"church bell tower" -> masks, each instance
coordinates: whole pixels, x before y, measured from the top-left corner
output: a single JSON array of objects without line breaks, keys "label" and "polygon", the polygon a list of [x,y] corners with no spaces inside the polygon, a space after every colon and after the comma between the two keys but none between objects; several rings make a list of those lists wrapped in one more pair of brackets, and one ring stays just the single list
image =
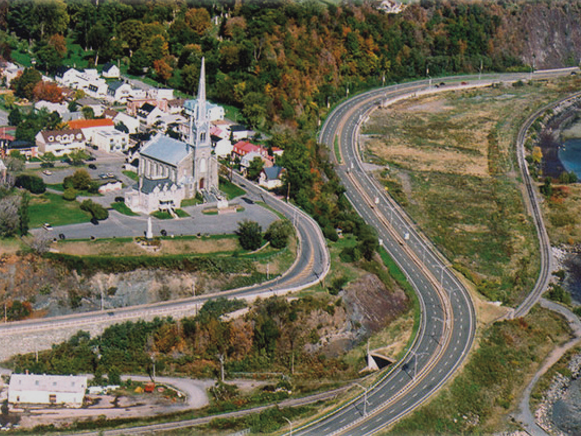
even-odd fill
[{"label": "church bell tower", "polygon": [[210,191],[214,188],[218,189],[218,182],[217,161],[212,152],[210,129],[211,125],[206,105],[205,70],[205,59],[202,58],[197,102],[191,133],[191,142],[193,142],[194,151],[193,156],[193,172],[195,187],[196,191],[206,190]]}]

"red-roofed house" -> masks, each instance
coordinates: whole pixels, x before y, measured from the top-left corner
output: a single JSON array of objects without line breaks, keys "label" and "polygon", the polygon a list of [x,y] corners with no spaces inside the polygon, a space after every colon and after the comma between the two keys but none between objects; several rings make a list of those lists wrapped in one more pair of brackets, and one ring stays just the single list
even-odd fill
[{"label": "red-roofed house", "polygon": [[95,135],[99,132],[111,131],[115,130],[114,125],[114,120],[107,118],[102,119],[78,120],[73,120],[68,122],[70,129],[80,129],[83,133],[87,141],[93,144],[94,142]]},{"label": "red-roofed house", "polygon": [[241,157],[245,156],[247,154],[254,152],[259,154],[265,158],[269,158],[267,149],[264,148],[258,145],[253,144],[247,141],[238,141],[233,147],[233,153]]}]

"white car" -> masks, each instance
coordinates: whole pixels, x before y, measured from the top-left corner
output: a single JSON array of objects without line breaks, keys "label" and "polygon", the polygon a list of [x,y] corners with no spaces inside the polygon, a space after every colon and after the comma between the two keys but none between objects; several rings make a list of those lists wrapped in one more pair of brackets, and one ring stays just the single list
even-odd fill
[{"label": "white car", "polygon": [[52,173],[50,170],[44,170],[43,173],[44,174],[49,176],[53,174]]},{"label": "white car", "polygon": [[51,225],[49,223],[45,223],[43,226],[44,229],[48,231],[52,230],[53,229]]}]

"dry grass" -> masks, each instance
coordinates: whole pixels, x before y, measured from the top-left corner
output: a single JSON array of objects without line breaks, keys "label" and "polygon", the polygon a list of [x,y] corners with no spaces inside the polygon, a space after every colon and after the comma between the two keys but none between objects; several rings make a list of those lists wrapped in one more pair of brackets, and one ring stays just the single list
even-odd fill
[{"label": "dry grass", "polygon": [[194,254],[207,254],[221,252],[229,252],[241,249],[236,238],[224,237],[226,238],[198,239],[179,239],[173,240],[167,239],[161,240],[160,249],[156,251],[143,247],[133,240],[129,241],[125,239],[121,240],[110,239],[106,240],[86,241],[69,241],[60,242],[56,245],[56,249],[61,253],[80,256],[87,255],[112,256],[137,256],[145,254],[155,255]]},{"label": "dry grass", "polygon": [[533,285],[539,262],[536,234],[523,202],[514,150],[514,139],[524,119],[538,107],[569,93],[581,84],[579,78],[569,77],[561,80],[518,87],[511,86],[446,92],[399,102],[373,113],[363,129],[365,156],[372,161],[389,165],[391,169],[378,175],[396,198],[458,269],[476,284],[477,289],[489,299],[517,304]]}]

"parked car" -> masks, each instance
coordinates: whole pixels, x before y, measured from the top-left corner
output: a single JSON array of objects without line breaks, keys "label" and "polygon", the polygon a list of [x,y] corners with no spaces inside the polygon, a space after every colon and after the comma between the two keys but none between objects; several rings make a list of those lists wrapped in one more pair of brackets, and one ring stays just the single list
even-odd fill
[{"label": "parked car", "polygon": [[95,157],[91,155],[92,156],[90,156],[85,160],[90,161],[95,161],[96,159]]},{"label": "parked car", "polygon": [[53,229],[51,225],[48,223],[44,223],[43,228],[48,231],[49,231]]},{"label": "parked car", "polygon": [[88,167],[90,169],[96,170],[97,168],[95,164],[89,164]]},{"label": "parked car", "polygon": [[163,228],[160,232],[163,237],[166,237],[167,235],[167,231],[164,229]]},{"label": "parked car", "polygon": [[99,221],[94,217],[92,218],[91,218],[90,222],[94,225],[99,225]]},{"label": "parked car", "polygon": [[52,172],[49,170],[45,170],[44,169],[43,174],[51,176],[49,175],[52,175]]}]

